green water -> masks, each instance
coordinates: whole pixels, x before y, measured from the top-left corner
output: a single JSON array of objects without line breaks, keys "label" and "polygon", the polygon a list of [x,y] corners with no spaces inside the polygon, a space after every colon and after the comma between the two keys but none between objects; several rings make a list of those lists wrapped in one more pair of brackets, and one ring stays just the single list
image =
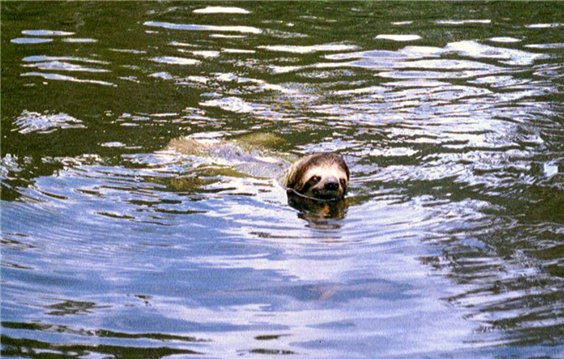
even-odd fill
[{"label": "green water", "polygon": [[[562,357],[564,349],[562,242],[564,229],[562,84],[564,47],[563,26],[564,5],[559,2],[209,2],[1,2],[1,101],[2,257],[1,348],[3,357],[219,357],[288,355],[325,358],[422,357]],[[237,137],[264,144],[268,154],[284,160],[319,151],[336,151],[345,157],[351,170],[349,198],[331,210],[290,206],[283,190],[254,157],[176,153],[166,146],[184,136],[230,142]],[[242,162],[254,164],[253,171],[239,171]]]}]

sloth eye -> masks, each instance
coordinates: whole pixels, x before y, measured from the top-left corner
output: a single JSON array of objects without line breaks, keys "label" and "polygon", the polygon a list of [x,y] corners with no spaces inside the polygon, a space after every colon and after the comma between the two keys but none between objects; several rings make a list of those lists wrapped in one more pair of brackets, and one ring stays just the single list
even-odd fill
[{"label": "sloth eye", "polygon": [[311,182],[316,183],[320,181],[321,179],[321,177],[316,175],[314,177],[313,175],[310,179]]},{"label": "sloth eye", "polygon": [[342,178],[339,180],[342,187],[345,187],[347,183],[346,179]]}]

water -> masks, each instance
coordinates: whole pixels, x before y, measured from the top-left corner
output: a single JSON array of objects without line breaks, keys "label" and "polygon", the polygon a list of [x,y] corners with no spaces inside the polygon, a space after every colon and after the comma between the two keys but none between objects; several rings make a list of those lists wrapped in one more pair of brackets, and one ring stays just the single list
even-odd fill
[{"label": "water", "polygon": [[[325,3],[244,2],[227,4],[130,2],[2,3],[2,355],[6,357],[225,357],[293,354],[298,357],[560,357],[564,354],[563,267],[564,214],[562,100],[564,6],[560,2],[522,3]],[[234,159],[166,151],[169,142],[187,135],[224,140],[277,136],[268,149],[282,158],[323,150],[335,150],[346,157],[352,172],[350,194],[341,207],[327,214],[289,207],[284,190],[273,179],[236,173]]]}]

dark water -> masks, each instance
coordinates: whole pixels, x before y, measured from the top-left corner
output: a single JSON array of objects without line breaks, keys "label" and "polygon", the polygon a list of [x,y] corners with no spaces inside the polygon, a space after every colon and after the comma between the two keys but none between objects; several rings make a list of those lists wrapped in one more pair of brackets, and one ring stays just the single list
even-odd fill
[{"label": "dark water", "polygon": [[[564,353],[564,227],[563,34],[564,2],[418,3],[241,2],[214,9],[200,3],[111,2],[1,3],[2,127],[2,357],[231,357],[293,354],[297,357],[561,357]],[[337,215],[322,215],[289,207],[285,193],[272,179],[230,173],[231,162],[163,150],[171,140],[188,135],[226,139],[243,135],[262,136],[274,134],[283,140],[270,146],[281,156],[333,149],[346,157],[353,175],[349,198]]]}]

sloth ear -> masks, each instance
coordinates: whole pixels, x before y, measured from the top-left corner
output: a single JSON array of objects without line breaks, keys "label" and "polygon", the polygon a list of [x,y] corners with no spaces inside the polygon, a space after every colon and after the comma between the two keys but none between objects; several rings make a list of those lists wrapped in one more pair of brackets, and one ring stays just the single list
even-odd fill
[{"label": "sloth ear", "polygon": [[292,188],[295,186],[296,182],[294,173],[288,173],[287,176],[285,186],[288,188]]},{"label": "sloth ear", "polygon": [[292,165],[288,171],[286,181],[286,187],[288,187],[294,189],[299,183],[304,171],[302,167],[303,163],[303,160],[299,160],[301,161],[296,162]]},{"label": "sloth ear", "polygon": [[338,158],[340,159],[339,163],[345,171],[346,172],[347,180],[351,179],[350,178],[350,171],[347,164],[343,158],[341,157]]}]

